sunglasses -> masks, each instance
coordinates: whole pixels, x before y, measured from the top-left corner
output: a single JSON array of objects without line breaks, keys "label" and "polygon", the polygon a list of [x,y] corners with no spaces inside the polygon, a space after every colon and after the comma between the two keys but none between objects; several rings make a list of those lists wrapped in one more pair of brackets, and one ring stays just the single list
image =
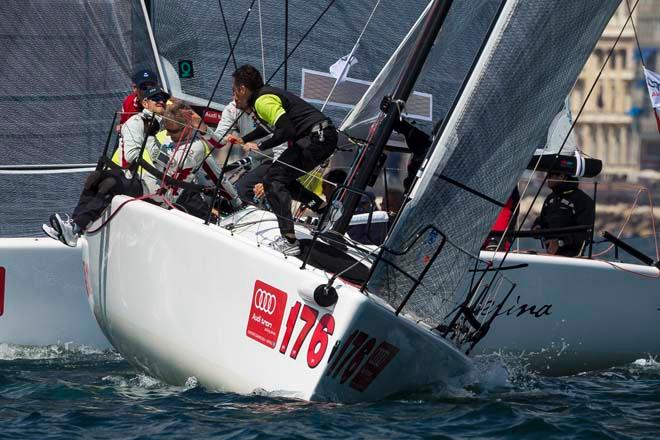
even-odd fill
[{"label": "sunglasses", "polygon": [[146,90],[152,87],[154,87],[158,84],[150,82],[145,82],[147,83],[142,83],[139,87],[139,89],[144,90]]}]

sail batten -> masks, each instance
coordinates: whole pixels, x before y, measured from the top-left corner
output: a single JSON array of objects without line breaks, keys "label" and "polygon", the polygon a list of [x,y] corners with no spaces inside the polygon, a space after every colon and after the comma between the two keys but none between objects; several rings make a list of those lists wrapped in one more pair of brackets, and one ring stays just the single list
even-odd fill
[{"label": "sail batten", "polygon": [[[498,212],[498,206],[464,189],[468,187],[493,199],[505,202],[538,145],[545,145],[549,126],[608,21],[620,1],[578,2],[570,0],[535,2],[508,0],[501,11],[488,41],[440,136],[436,140],[425,168],[386,243],[389,248],[398,250],[419,225],[433,224],[445,233],[453,246],[445,246],[421,285],[406,306],[407,311],[424,320],[438,323],[456,303],[455,290],[468,268],[471,259],[458,248],[477,254]],[[410,287],[409,279],[381,263],[375,269],[368,288],[393,303],[399,302]],[[421,272],[434,249],[435,241],[428,237],[404,256],[390,255],[393,262],[413,275]],[[461,183],[463,187],[452,184],[451,180]]]}]

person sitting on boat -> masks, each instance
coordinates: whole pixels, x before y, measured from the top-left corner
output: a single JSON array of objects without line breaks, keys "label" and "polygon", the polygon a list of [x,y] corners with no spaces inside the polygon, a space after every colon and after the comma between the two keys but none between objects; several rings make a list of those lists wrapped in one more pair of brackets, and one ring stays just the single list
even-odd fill
[{"label": "person sitting on boat", "polygon": [[[219,176],[223,175],[221,188],[223,196],[231,206],[231,210],[238,209],[242,204],[235,188],[221,171],[221,167],[216,161],[212,153],[213,147],[204,139],[194,135],[194,128],[200,126],[201,118],[187,105],[179,101],[167,107],[163,117],[165,132],[165,136],[160,140],[160,133],[155,137],[160,146],[160,153],[154,160],[156,168],[174,178],[181,181],[191,182],[204,187],[212,188],[217,184]],[[210,203],[210,198],[199,191],[187,189],[181,190],[176,187],[170,187],[163,193],[165,197],[181,206],[189,213],[204,219],[208,214]]]},{"label": "person sitting on boat", "polygon": [[[264,84],[260,72],[252,65],[245,65],[238,68],[233,74],[233,92],[236,105],[239,109],[251,110],[261,123],[258,128],[242,137],[230,136],[230,141],[242,144],[245,152],[253,150],[266,150],[285,142],[289,143],[288,147],[276,161],[267,170],[263,180],[266,198],[277,217],[281,236],[271,246],[287,255],[299,255],[301,251],[294,232],[294,224],[291,211],[292,197],[296,197],[295,190],[297,179],[323,162],[333,154],[337,146],[337,132],[332,123],[326,116],[310,104],[290,92]],[[273,133],[272,137],[258,144],[253,141],[265,136],[269,131]]]},{"label": "person sitting on boat", "polygon": [[[243,110],[238,109],[234,100],[233,100],[225,106],[219,124],[215,130],[211,130],[204,124],[200,125],[200,129],[204,134],[204,138],[210,141],[214,141],[223,145],[229,142],[229,136],[232,135],[238,137],[245,135],[255,130],[258,125],[258,121],[256,117],[249,109]],[[236,188],[241,199],[247,201],[252,201],[254,197],[253,187],[257,184],[263,181],[263,177],[274,159],[275,161],[287,147],[286,142],[273,147],[270,151],[263,151],[262,154],[254,155],[251,159],[258,164],[257,166],[241,176],[236,183]],[[265,138],[256,140],[262,142]]]},{"label": "person sitting on boat", "polygon": [[[562,228],[576,226],[592,227],[594,221],[595,211],[594,201],[585,192],[578,188],[579,179],[562,173],[549,173],[547,185],[552,191],[544,201],[540,215],[533,224],[532,229],[536,230]],[[554,235],[550,238],[544,240],[545,248],[549,254],[575,257],[581,255],[586,237],[586,232],[565,233],[558,237]]]},{"label": "person sitting on boat", "polygon": [[128,96],[126,96],[122,104],[121,114],[119,116],[119,131],[122,125],[132,116],[142,111],[143,108],[141,103],[143,91],[158,85],[158,77],[154,72],[148,69],[143,69],[136,72],[132,77],[131,92]]},{"label": "person sitting on boat", "polygon": [[[217,145],[221,146],[229,142],[229,136],[238,137],[245,135],[255,130],[260,122],[250,109],[243,110],[237,109],[234,99],[224,107],[220,122],[215,130],[211,130],[206,124],[202,123],[199,126],[204,138]],[[235,187],[241,200],[247,202],[252,202],[263,197],[263,181],[267,171],[271,166],[288,147],[288,142],[284,142],[267,150],[248,155],[252,161],[259,164],[257,166],[242,175],[235,183]],[[295,184],[294,192],[299,195],[295,198],[317,213],[324,204],[322,199],[299,183]],[[264,141],[269,138],[271,134],[268,134],[255,142]],[[192,126],[197,126],[194,121]]]},{"label": "person sitting on boat", "polygon": [[[145,147],[142,157],[150,164],[159,150],[155,137],[161,126],[161,116],[165,110],[165,103],[170,96],[159,87],[152,87],[144,92],[142,101],[143,111],[129,118],[122,126],[120,144],[112,159],[119,167],[115,169],[95,171],[88,176],[78,203],[71,217],[64,218],[57,213],[50,216],[50,225],[42,224],[42,230],[50,237],[61,241],[68,246],[75,247],[79,237],[89,225],[100,216],[115,195],[122,194],[133,196],[141,196],[144,192],[153,193],[159,188],[159,181],[136,165],[144,143]],[[138,173],[140,178],[133,178],[133,173]]]}]

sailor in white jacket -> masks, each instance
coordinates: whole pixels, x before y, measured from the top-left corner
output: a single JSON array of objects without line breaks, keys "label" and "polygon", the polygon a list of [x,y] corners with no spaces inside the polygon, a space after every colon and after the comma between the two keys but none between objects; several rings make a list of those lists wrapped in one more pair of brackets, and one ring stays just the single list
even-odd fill
[{"label": "sailor in white jacket", "polygon": [[[165,111],[169,95],[161,87],[152,87],[144,92],[144,97],[142,101],[143,111],[131,117],[122,126],[119,147],[112,160],[126,170],[138,160],[144,142],[145,148],[142,157],[147,163],[152,164],[159,151],[159,146],[154,135],[161,130],[162,116]],[[158,190],[160,183],[156,177],[138,167],[137,171],[140,175],[145,194],[153,194]],[[127,171],[127,177],[131,177],[131,173]]]}]

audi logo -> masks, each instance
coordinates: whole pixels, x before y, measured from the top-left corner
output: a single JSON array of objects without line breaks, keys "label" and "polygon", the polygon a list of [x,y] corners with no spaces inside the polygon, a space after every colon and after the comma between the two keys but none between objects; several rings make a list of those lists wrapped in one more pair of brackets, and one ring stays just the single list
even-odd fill
[{"label": "audi logo", "polygon": [[277,299],[274,294],[266,291],[261,288],[256,290],[254,297],[254,305],[256,309],[265,313],[272,315],[276,309],[277,303]]}]

